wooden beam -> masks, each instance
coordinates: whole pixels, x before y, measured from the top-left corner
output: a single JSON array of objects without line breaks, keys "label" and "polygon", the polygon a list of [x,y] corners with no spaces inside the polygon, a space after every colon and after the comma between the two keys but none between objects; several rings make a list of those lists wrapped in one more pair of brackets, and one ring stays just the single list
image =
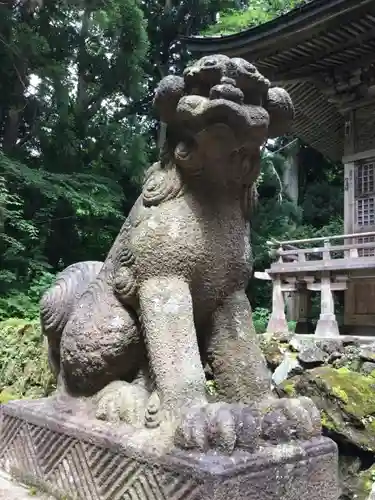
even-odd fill
[{"label": "wooden beam", "polygon": [[375,241],[373,242],[362,243],[356,244],[352,244],[334,245],[327,247],[323,247],[299,248],[295,250],[294,249],[290,250],[276,250],[277,256],[298,255],[305,254],[313,254],[322,253],[325,251],[333,252],[338,251],[342,251],[356,249],[371,249],[375,248]]},{"label": "wooden beam", "polygon": [[368,269],[375,269],[375,260],[373,256],[369,257],[350,258],[323,260],[319,261],[295,262],[290,264],[282,263],[278,263],[272,264],[270,269],[266,271],[271,275],[276,274],[291,274],[291,275],[309,272],[338,271],[346,271],[348,272],[353,270]]},{"label": "wooden beam", "polygon": [[322,31],[332,30],[336,27],[350,23],[356,17],[363,18],[367,11],[373,9],[375,4],[374,0],[318,0],[307,4],[261,26],[244,31],[238,34],[219,37],[197,37],[181,38],[187,45],[188,50],[194,54],[206,54],[221,53],[231,56],[248,56],[253,61],[271,54],[279,53],[307,39],[317,38]]},{"label": "wooden beam", "polygon": [[254,275],[255,279],[266,280],[268,281],[272,279],[268,273],[266,272],[255,272]]},{"label": "wooden beam", "polygon": [[371,150],[364,151],[350,155],[344,156],[343,159],[343,163],[351,163],[362,160],[370,158],[375,158],[375,149],[371,149]]},{"label": "wooden beam", "polygon": [[[282,68],[282,72],[278,73],[278,78],[282,81],[286,81],[290,79],[309,78],[322,74],[329,73],[331,69],[340,72],[345,72],[346,68],[345,64],[341,66],[335,66],[330,63],[330,68],[318,67],[320,68],[312,68],[308,65],[315,64],[323,65],[325,59],[342,54],[347,50],[353,49],[359,47],[369,41],[374,42],[375,44],[375,31],[374,28],[360,35],[353,37],[345,43],[338,44],[330,48],[318,51],[311,57],[299,60],[299,63]],[[375,49],[372,53],[357,59],[353,62],[348,64],[348,70],[361,67],[375,61]]]},{"label": "wooden beam", "polygon": [[[348,287],[346,282],[338,283],[333,283],[329,284],[332,291],[342,291],[347,290]],[[307,289],[311,291],[318,291],[320,292],[322,288],[321,283],[311,283],[307,284]]]}]

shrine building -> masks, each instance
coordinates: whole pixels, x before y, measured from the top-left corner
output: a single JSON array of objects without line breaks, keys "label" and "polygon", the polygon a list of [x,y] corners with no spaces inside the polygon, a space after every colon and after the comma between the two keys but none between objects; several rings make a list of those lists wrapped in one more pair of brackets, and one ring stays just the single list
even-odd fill
[{"label": "shrine building", "polygon": [[[273,308],[268,330],[273,333],[287,329],[285,313],[285,293],[293,293],[298,300],[298,332],[306,331],[310,291],[318,291],[321,295],[321,310],[315,333],[319,336],[334,336],[340,333],[362,335],[375,334],[375,0],[312,0],[273,20],[233,35],[208,37],[191,37],[184,40],[194,58],[215,54],[223,54],[233,57],[242,57],[253,63],[274,84],[286,88],[292,97],[296,110],[293,134],[334,162],[342,161],[344,170],[344,234],[308,240],[275,242],[277,259],[266,272],[273,283]],[[339,331],[334,304],[334,292],[345,291],[345,317]]]}]

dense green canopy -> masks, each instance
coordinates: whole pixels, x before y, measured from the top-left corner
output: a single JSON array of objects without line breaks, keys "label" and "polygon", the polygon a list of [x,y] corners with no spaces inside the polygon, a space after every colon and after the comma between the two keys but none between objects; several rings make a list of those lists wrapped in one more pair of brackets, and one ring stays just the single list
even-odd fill
[{"label": "dense green canopy", "polygon": [[[248,3],[240,0],[8,0],[0,3],[0,229],[0,319],[11,316],[35,317],[39,297],[56,272],[75,261],[85,259],[103,259],[138,194],[143,171],[156,157],[157,123],[151,109],[153,87],[168,72],[180,72],[190,58],[180,41],[181,36],[206,32],[222,33],[240,29],[265,21],[296,5],[296,0],[252,0]],[[301,174],[299,207],[288,200],[280,181],[289,149],[285,147],[293,138],[280,138],[273,146],[277,153],[268,152],[264,155],[262,175],[258,183],[260,197],[257,211],[253,215],[253,241],[257,268],[262,269],[269,261],[265,244],[266,239],[294,234],[312,235],[328,224],[340,231],[342,204],[342,168],[327,162],[319,155],[302,144],[300,151]],[[254,305],[267,307],[269,292],[252,283],[250,292]]]}]

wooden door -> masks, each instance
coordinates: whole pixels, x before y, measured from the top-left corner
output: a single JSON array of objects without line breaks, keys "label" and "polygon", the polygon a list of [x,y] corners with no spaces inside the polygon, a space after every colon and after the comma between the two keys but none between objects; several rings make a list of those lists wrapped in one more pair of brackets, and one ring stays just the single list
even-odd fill
[{"label": "wooden door", "polygon": [[[355,163],[352,167],[354,180],[352,187],[352,201],[351,205],[352,213],[350,214],[346,211],[352,223],[352,229],[353,233],[366,233],[375,231],[375,158],[370,158]],[[345,296],[345,324],[355,326],[375,327],[375,249],[358,249],[358,258],[374,256],[374,268],[367,271],[365,276],[350,281]],[[357,238],[357,243],[365,243],[375,241],[375,235],[373,236],[365,236]]]}]

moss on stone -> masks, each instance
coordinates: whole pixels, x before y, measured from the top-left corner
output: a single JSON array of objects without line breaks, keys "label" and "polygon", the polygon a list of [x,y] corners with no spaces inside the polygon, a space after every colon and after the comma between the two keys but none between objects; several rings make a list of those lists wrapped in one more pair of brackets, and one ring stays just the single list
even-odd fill
[{"label": "moss on stone", "polygon": [[323,427],[331,431],[336,430],[336,427],[334,422],[327,413],[323,410],[321,412],[321,422]]},{"label": "moss on stone", "polygon": [[285,348],[277,339],[271,338],[269,339],[264,339],[260,342],[260,346],[266,359],[268,366],[273,369],[280,365],[283,360]]},{"label": "moss on stone", "polygon": [[375,464],[372,467],[360,473],[358,477],[358,481],[355,487],[353,492],[355,496],[356,500],[368,500],[370,494],[375,480]]},{"label": "moss on stone", "polygon": [[350,373],[350,369],[348,369],[348,368],[344,366],[339,368],[338,367],[337,372],[340,374],[346,374]]},{"label": "moss on stone", "polygon": [[0,403],[5,403],[13,399],[30,398],[36,398],[49,395],[55,389],[55,381],[48,364],[47,354],[40,328],[39,321],[32,321],[21,319],[10,319],[0,322]]},{"label": "moss on stone", "polygon": [[346,413],[355,417],[361,419],[369,415],[375,414],[375,383],[372,377],[362,375],[344,368],[336,369],[329,367],[322,367],[312,371],[317,380],[319,380],[326,385],[328,394],[340,400]]},{"label": "moss on stone", "polygon": [[281,384],[281,388],[289,398],[290,396],[291,398],[296,397],[296,393],[295,384],[292,380],[287,380]]},{"label": "moss on stone", "polygon": [[327,366],[322,366],[305,372],[292,378],[280,386],[289,397],[292,385],[295,391],[293,396],[306,396],[312,399],[321,412],[321,418],[323,427],[339,440],[343,438],[359,448],[373,452],[375,448],[375,381],[373,377],[354,372],[345,367],[337,369]]},{"label": "moss on stone", "polygon": [[347,393],[343,390],[338,387],[332,387],[332,394],[346,404],[350,403],[349,402],[349,399]]}]

